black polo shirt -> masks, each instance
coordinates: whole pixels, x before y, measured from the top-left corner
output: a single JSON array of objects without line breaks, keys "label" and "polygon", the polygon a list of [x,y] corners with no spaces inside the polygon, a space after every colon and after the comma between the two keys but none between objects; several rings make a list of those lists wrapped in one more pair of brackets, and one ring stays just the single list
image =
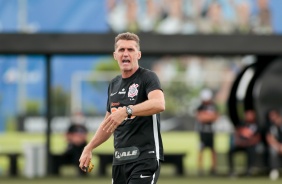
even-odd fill
[{"label": "black polo shirt", "polygon": [[[128,163],[147,158],[154,158],[163,160],[163,149],[162,140],[160,132],[160,114],[155,114],[150,116],[133,116],[129,119],[123,121],[121,125],[117,127],[114,133],[114,148],[115,148],[113,165],[118,165]],[[110,83],[108,89],[107,112],[113,113],[117,109],[125,106],[138,104],[148,100],[148,94],[154,90],[162,90],[159,80],[156,74],[150,70],[139,67],[139,68],[130,78],[122,78],[121,75],[114,78]]]}]

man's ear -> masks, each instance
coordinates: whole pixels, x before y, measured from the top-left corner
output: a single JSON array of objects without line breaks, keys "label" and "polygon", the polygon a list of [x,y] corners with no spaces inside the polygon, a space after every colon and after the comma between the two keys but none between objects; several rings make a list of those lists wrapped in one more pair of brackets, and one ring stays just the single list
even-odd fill
[{"label": "man's ear", "polygon": [[140,50],[138,54],[138,59],[140,59],[142,55]]},{"label": "man's ear", "polygon": [[115,60],[117,60],[116,57],[115,51],[114,53],[113,51],[113,56]]}]

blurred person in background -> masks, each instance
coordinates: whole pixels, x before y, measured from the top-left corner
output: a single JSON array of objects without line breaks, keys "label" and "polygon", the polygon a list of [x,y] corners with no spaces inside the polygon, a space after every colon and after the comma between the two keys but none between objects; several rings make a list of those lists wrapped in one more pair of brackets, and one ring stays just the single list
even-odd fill
[{"label": "blurred person in background", "polygon": [[213,95],[211,90],[209,89],[204,89],[203,91],[202,89],[200,96],[201,100],[201,104],[200,105],[197,109],[196,116],[197,123],[196,124],[196,129],[199,133],[200,143],[200,150],[198,158],[198,162],[199,174],[202,175],[203,173],[203,155],[205,148],[210,148],[211,152],[212,163],[210,173],[212,175],[216,174],[216,152],[214,148],[214,134],[213,125],[217,119],[218,117],[218,109],[212,99],[213,99]]},{"label": "blurred person in background", "polygon": [[154,32],[157,25],[159,20],[160,20],[162,7],[161,4],[162,2],[159,0],[138,0],[138,6],[139,8],[137,17],[138,21],[138,25],[141,32]]},{"label": "blurred person in background", "polygon": [[183,14],[182,10],[183,6],[183,1],[181,0],[172,0],[174,1],[168,0],[163,0],[163,11],[164,9],[165,18],[159,22],[159,24],[157,27],[156,32],[162,34],[178,34],[182,32],[183,20]]},{"label": "blurred person in background", "polygon": [[108,14],[107,21],[112,31],[117,32],[121,32],[127,30],[134,32],[138,32],[139,30],[137,22],[138,5],[136,0],[107,0],[107,6]]},{"label": "blurred person in background", "polygon": [[[79,159],[82,152],[84,148],[87,144],[87,137],[88,131],[86,127],[82,124],[77,123],[72,121],[71,124],[67,130],[65,135],[67,143],[67,147],[63,154],[59,155],[52,155],[53,165],[52,173],[55,175],[59,175],[61,166],[66,165],[70,165],[77,166],[79,163]],[[86,173],[82,171],[78,168],[78,175],[81,176],[86,176],[87,173]]]},{"label": "blurred person in background", "polygon": [[147,69],[140,67],[138,62],[141,57],[139,38],[136,34],[127,32],[116,35],[115,42],[115,49],[113,55],[119,66],[122,74],[117,76],[110,82],[108,89],[107,111],[104,119],[93,137],[84,149],[81,155],[79,167],[85,172],[92,157],[92,151],[109,139],[113,133],[114,139],[114,150],[112,172],[112,184],[132,183],[141,184],[152,184],[157,183],[160,171],[160,161],[164,160],[162,140],[160,132],[160,112],[165,111],[165,101],[164,96],[158,76],[153,72]]},{"label": "blurred person in background", "polygon": [[282,157],[282,117],[278,109],[272,109],[272,110],[268,112],[269,120],[269,128],[267,132],[266,137],[267,142],[269,145],[269,162],[270,168],[271,170],[269,175],[270,179],[275,180],[279,179],[279,168],[281,167]]},{"label": "blurred person in background", "polygon": [[233,135],[231,135],[230,144],[230,148],[228,153],[229,173],[230,176],[233,177],[237,175],[235,172],[234,167],[234,157],[235,153],[239,151],[244,151],[242,152],[246,153],[247,162],[245,170],[244,175],[253,175],[252,171],[256,157],[256,146],[258,146],[261,140],[261,136],[260,132],[256,118],[256,115],[254,110],[246,110],[244,113],[244,119],[242,123],[235,128],[235,131]]},{"label": "blurred person in background", "polygon": [[251,6],[249,1],[235,1],[233,6],[234,6],[236,16],[235,25],[234,29],[235,33],[240,33],[245,34],[250,33],[252,32],[251,21]]},{"label": "blurred person in background", "polygon": [[264,34],[269,34],[273,32],[272,21],[272,14],[269,0],[256,0],[257,9],[256,10],[254,13],[252,22],[253,24],[253,28],[255,33]]},{"label": "blurred person in background", "polygon": [[160,0],[107,0],[107,7],[108,13],[107,22],[113,32],[121,32],[126,30],[132,32],[150,32],[154,31],[156,24],[160,17],[161,13],[160,14],[161,8],[161,4]]},{"label": "blurred person in background", "polygon": [[202,15],[198,25],[199,32],[206,34],[212,34],[210,33],[221,34],[232,33],[234,30],[234,23],[227,19],[224,15],[223,8],[224,8],[222,2],[213,0],[208,0],[210,1],[206,1],[206,2],[202,9]]}]

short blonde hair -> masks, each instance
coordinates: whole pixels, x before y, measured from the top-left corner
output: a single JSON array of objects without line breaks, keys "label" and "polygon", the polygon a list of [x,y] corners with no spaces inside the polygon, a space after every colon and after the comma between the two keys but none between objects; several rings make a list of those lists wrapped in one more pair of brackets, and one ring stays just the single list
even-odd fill
[{"label": "short blonde hair", "polygon": [[116,36],[115,39],[115,50],[117,47],[117,42],[120,40],[132,40],[136,42],[138,50],[140,50],[140,42],[139,38],[136,34],[128,32],[124,32],[126,33],[121,33]]}]

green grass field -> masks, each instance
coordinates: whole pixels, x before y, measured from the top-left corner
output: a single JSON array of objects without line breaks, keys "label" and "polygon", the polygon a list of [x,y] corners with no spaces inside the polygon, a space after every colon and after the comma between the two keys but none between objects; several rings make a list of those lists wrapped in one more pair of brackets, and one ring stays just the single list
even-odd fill
[{"label": "green grass field", "polygon": [[[184,184],[188,183],[199,184],[206,183],[210,184],[231,183],[239,183],[241,184],[248,183],[264,184],[270,181],[267,176],[262,177],[242,178],[232,179],[226,176],[224,177],[210,177],[206,176],[202,177],[197,177],[197,161],[198,139],[196,132],[163,132],[163,141],[166,153],[173,152],[180,153],[186,153],[187,155],[184,160],[185,170],[185,174],[182,178],[174,175],[175,171],[173,166],[169,165],[163,165],[162,168],[160,178],[158,183],[163,184]],[[35,183],[46,184],[64,184],[62,183],[73,184],[77,183],[84,184],[92,183],[102,184],[111,183],[110,173],[111,169],[110,164],[107,169],[108,177],[98,177],[97,170],[93,170],[89,177],[85,178],[81,178],[75,177],[76,173],[75,168],[69,167],[63,167],[61,171],[62,176],[58,178],[47,177],[41,178],[29,179],[24,176],[24,166],[25,164],[24,157],[21,157],[19,165],[20,165],[20,177],[11,178],[8,176],[7,171],[9,164],[7,158],[2,156],[0,159],[0,184],[31,184]],[[40,143],[44,144],[45,140],[45,136],[41,134],[8,133],[10,134],[0,134],[0,152],[22,152],[23,148],[26,143]],[[62,134],[53,134],[51,141],[51,151],[55,153],[60,153],[65,149],[66,143]],[[229,139],[227,134],[217,134],[216,137],[215,146],[218,153],[225,153],[228,149],[228,143]],[[97,149],[96,152],[112,152],[113,150],[112,143],[113,145],[112,138],[110,140]],[[226,174],[226,165],[224,162],[225,158],[219,158],[220,163],[217,168],[222,175]],[[205,167],[207,171],[210,165],[209,149],[205,153]],[[97,158],[93,157],[93,162],[97,167]],[[281,182],[281,179],[273,183]],[[89,135],[89,139],[93,136]]]},{"label": "green grass field", "polygon": [[[184,161],[185,168],[191,172],[195,172],[197,168],[197,161],[198,139],[196,132],[189,132],[184,131],[180,132],[163,132],[163,141],[165,153],[171,153],[169,152],[178,153],[186,153],[187,155]],[[45,134],[32,134],[20,133],[10,133],[0,134],[0,152],[23,152],[24,146],[31,143],[40,143],[44,144],[46,141]],[[51,137],[51,151],[54,153],[59,153],[64,151],[66,144],[63,134],[53,134]],[[226,134],[217,134],[216,139],[216,144],[215,144],[217,152],[222,153],[226,152],[228,148],[228,138]],[[113,153],[113,140],[111,139],[105,143],[95,150],[95,152],[102,152]],[[0,176],[7,172],[8,165],[8,161],[6,157],[0,156]],[[206,157],[205,167],[209,167],[210,163],[209,154],[209,149],[206,153]],[[22,157],[19,164],[22,172],[24,165],[24,160]],[[96,158],[92,158],[95,165],[97,162]],[[89,135],[89,139],[93,136]]]},{"label": "green grass field", "polygon": [[[281,183],[282,181],[282,180],[271,181],[266,177],[241,178],[233,179],[225,177],[200,177],[202,178],[196,177],[169,177],[163,176],[158,180],[158,184],[228,184],[236,184],[248,184],[252,183],[257,184],[265,184],[270,182],[275,184],[276,183]],[[107,177],[102,178],[100,177],[78,178],[70,177],[66,177],[62,178],[45,178],[37,179],[15,178],[0,178],[0,183],[3,184],[79,184],[110,184],[111,182],[111,178]]]}]

